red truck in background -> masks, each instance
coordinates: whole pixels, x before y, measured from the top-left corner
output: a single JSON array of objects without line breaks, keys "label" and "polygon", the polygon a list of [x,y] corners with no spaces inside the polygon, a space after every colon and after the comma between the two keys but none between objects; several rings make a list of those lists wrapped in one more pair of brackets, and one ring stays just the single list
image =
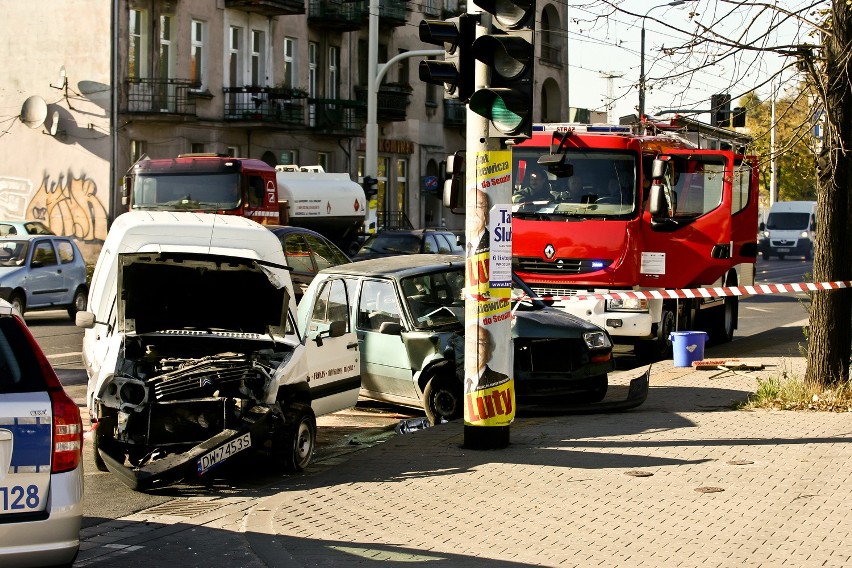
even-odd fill
[{"label": "red truck in background", "polygon": [[205,212],[243,216],[265,225],[287,224],[309,228],[320,232],[349,254],[356,250],[363,235],[368,206],[364,189],[346,174],[326,173],[318,166],[273,168],[261,160],[231,157],[215,154],[181,154],[177,158],[159,159],[143,159],[134,164],[125,179],[123,201],[129,210],[153,210]]},{"label": "red truck in background", "polygon": [[737,298],[601,300],[567,300],[569,296],[616,291],[652,289],[676,289],[753,284],[757,252],[758,172],[756,159],[743,153],[750,137],[680,117],[667,123],[644,123],[645,133],[634,132],[634,127],[572,124],[536,124],[532,137],[512,147],[514,189],[526,187],[531,173],[546,171],[551,199],[530,199],[522,192],[513,197],[513,268],[540,297],[557,297],[556,306],[605,328],[616,342],[633,344],[637,355],[651,359],[671,356],[671,331],[707,330],[714,342],[730,341],[737,324]]}]

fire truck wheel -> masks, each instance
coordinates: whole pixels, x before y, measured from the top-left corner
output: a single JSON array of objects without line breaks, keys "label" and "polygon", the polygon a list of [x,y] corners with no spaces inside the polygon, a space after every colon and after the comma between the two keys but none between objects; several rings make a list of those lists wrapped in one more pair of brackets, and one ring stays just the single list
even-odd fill
[{"label": "fire truck wheel", "polygon": [[674,314],[669,310],[663,309],[661,316],[661,320],[657,328],[657,335],[655,339],[651,340],[637,342],[634,347],[634,352],[637,357],[645,361],[652,362],[671,358],[672,354],[672,345],[669,335],[674,329]]},{"label": "fire truck wheel", "polygon": [[451,377],[443,375],[436,375],[430,379],[424,390],[424,410],[431,425],[456,419],[462,416],[463,412],[462,397],[462,390],[460,382]]},{"label": "fire truck wheel", "polygon": [[710,338],[712,342],[716,344],[730,342],[733,338],[734,332],[736,325],[738,305],[736,297],[729,297],[725,299],[724,306],[713,308],[712,325],[710,332]]},{"label": "fire truck wheel", "polygon": [[273,442],[273,452],[285,472],[296,472],[305,469],[311,461],[316,442],[316,421],[314,413],[309,405],[300,403],[292,403],[286,411],[285,427],[278,429]]}]

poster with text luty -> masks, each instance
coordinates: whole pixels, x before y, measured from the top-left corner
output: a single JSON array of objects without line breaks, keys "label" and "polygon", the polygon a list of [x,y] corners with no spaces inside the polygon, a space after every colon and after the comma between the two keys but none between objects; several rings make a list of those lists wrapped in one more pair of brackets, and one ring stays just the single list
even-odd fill
[{"label": "poster with text luty", "polygon": [[512,371],[513,361],[510,318],[511,274],[511,151],[491,151],[476,153],[475,185],[467,187],[466,262],[466,285],[467,295],[465,319],[464,416],[465,424],[484,426],[507,426],[513,421],[515,412],[515,391]]}]

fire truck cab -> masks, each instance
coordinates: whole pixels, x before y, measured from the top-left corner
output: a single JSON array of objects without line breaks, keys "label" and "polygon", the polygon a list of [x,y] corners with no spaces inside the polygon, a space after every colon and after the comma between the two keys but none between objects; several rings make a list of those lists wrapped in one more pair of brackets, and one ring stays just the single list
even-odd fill
[{"label": "fire truck cab", "polygon": [[[637,354],[653,359],[670,355],[672,330],[706,329],[715,341],[730,341],[737,324],[737,298],[666,299],[649,294],[647,299],[571,300],[575,296],[633,290],[680,289],[753,284],[757,247],[758,173],[756,159],[743,153],[750,137],[682,118],[665,123],[644,123],[641,132],[630,126],[563,124],[535,125],[532,138],[513,146],[513,268],[539,296],[553,298],[556,306],[605,328],[617,342],[634,344]],[[547,175],[548,191],[531,198],[532,173]]]}]

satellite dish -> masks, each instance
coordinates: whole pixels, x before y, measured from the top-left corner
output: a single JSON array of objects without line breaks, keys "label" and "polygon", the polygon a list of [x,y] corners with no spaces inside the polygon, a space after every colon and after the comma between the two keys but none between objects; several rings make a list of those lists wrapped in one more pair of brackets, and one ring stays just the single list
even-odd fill
[{"label": "satellite dish", "polygon": [[55,136],[58,130],[59,114],[58,110],[52,113],[51,124],[49,128],[49,133],[51,136]]},{"label": "satellite dish", "polygon": [[67,79],[66,70],[63,64],[60,68],[57,81],[58,84],[56,85],[51,84],[51,87],[58,89],[64,89],[67,85]]},{"label": "satellite dish", "polygon": [[47,115],[47,105],[43,98],[37,95],[33,95],[26,99],[22,107],[20,117],[21,121],[30,128],[38,128],[43,124]]}]

